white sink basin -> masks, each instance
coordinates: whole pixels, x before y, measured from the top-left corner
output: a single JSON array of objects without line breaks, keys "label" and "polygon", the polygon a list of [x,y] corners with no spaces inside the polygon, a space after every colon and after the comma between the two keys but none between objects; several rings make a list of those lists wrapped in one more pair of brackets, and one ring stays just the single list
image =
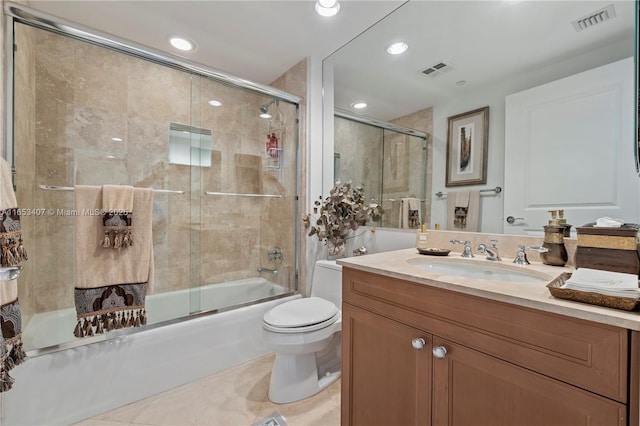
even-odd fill
[{"label": "white sink basin", "polygon": [[476,262],[472,260],[464,261],[442,261],[427,259],[409,259],[407,262],[411,265],[435,274],[468,278],[472,279],[526,283],[547,283],[551,278],[542,276],[532,271],[526,271],[515,265],[506,265],[483,263]]}]

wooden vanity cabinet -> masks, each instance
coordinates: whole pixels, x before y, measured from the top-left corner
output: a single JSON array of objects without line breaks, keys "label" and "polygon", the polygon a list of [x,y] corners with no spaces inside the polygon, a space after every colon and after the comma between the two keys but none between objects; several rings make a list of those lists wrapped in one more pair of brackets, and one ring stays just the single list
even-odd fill
[{"label": "wooden vanity cabinet", "polygon": [[[431,423],[431,404],[426,402],[431,400],[432,356],[431,336],[427,333],[401,323],[349,305],[343,305],[342,317],[343,323],[343,356],[349,356],[349,362],[343,362],[342,377],[348,377],[350,395],[348,406],[343,399],[342,424],[375,426],[404,425],[425,425]],[[422,339],[422,349],[418,350],[413,347],[413,339]],[[345,382],[343,381],[343,396]],[[345,413],[347,407],[351,408]]]},{"label": "wooden vanity cabinet", "polygon": [[[503,426],[526,425],[548,426],[595,425],[627,425],[628,409],[628,330],[613,327],[522,308],[525,321],[530,321],[528,333],[517,334],[511,325],[523,320],[512,316],[511,305],[343,267],[342,386],[342,425],[365,426],[416,425]],[[553,374],[553,358],[561,369],[574,364],[574,371]],[[443,310],[443,306],[464,306],[470,317],[452,308]],[[482,314],[484,321],[473,315],[474,305]],[[549,317],[551,322],[542,322],[541,317]],[[476,323],[467,323],[468,318],[475,318]],[[565,337],[573,329],[575,336]],[[585,378],[587,374],[601,377]]]}]

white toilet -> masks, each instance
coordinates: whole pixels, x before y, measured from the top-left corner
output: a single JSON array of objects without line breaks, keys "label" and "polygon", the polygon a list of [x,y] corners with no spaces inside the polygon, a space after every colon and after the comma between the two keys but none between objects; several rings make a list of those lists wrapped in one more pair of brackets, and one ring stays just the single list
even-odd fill
[{"label": "white toilet", "polygon": [[321,391],[340,377],[341,359],[341,284],[342,267],[334,261],[320,260],[316,262],[312,279],[310,297],[293,300],[277,306],[266,313],[263,318],[263,335],[266,346],[275,352],[276,356],[272,370],[268,396],[273,403],[287,403],[307,398]]}]

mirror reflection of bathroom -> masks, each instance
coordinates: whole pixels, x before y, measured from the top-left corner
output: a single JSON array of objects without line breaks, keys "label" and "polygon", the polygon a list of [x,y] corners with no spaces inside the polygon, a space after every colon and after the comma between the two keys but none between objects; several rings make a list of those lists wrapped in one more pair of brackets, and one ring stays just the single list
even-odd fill
[{"label": "mirror reflection of bathroom", "polygon": [[[636,116],[637,105],[633,57],[637,50],[636,37],[637,2],[624,1],[478,2],[410,1],[323,60],[326,82],[334,88],[331,108],[362,114],[371,119],[395,123],[425,109],[433,110],[426,129],[403,123],[429,133],[429,153],[426,200],[430,226],[448,223],[447,193],[481,190],[478,231],[491,233],[542,234],[543,212],[551,208],[564,209],[569,220],[577,224],[588,223],[587,217],[612,216],[636,218],[640,183],[632,160],[637,153]],[[447,118],[485,106],[490,106],[486,183],[446,188]],[[531,132],[513,126],[518,106],[506,102],[505,98],[530,91],[550,91],[552,99],[536,101],[535,105],[552,105],[571,115],[562,120],[560,114],[538,109],[530,116]],[[407,52],[395,58],[379,47],[400,34],[410,41]],[[609,8],[607,19],[586,28],[576,28],[575,20]],[[573,85],[602,94],[601,99],[559,91],[560,86],[567,87]],[[592,80],[575,83],[582,73],[601,68],[604,73]],[[562,173],[567,157],[573,163],[581,173]],[[367,108],[354,110],[355,100],[369,100]],[[618,96],[615,91],[606,89],[606,81],[623,88]],[[526,218],[511,224],[504,220],[509,216]],[[356,155],[362,158],[368,151],[359,149]],[[502,186],[501,194],[488,190]],[[521,194],[535,194],[525,201]],[[596,167],[599,174],[587,174]],[[558,85],[552,90],[548,85],[554,82]],[[449,25],[461,21],[467,25]],[[584,106],[589,101],[594,108]]]},{"label": "mirror reflection of bathroom", "polygon": [[[366,199],[371,202],[380,203],[385,212],[377,226],[396,228],[418,229],[421,223],[428,222],[428,197],[426,197],[427,180],[428,146],[426,133],[414,128],[404,127],[398,123],[387,123],[338,111],[334,118],[334,175],[336,181],[351,181],[357,185],[363,185]],[[414,116],[411,122],[420,127],[423,123],[421,113]],[[413,213],[411,221],[408,216],[410,209]]]}]

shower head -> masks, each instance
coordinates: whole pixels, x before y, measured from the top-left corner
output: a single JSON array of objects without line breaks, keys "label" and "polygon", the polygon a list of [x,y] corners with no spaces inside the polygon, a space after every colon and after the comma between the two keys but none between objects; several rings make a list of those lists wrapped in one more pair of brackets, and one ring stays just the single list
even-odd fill
[{"label": "shower head", "polygon": [[261,106],[259,109],[260,111],[260,117],[263,118],[270,118],[273,116],[267,112],[270,106],[274,103],[277,103],[277,99],[276,101],[275,99],[270,102]]}]

